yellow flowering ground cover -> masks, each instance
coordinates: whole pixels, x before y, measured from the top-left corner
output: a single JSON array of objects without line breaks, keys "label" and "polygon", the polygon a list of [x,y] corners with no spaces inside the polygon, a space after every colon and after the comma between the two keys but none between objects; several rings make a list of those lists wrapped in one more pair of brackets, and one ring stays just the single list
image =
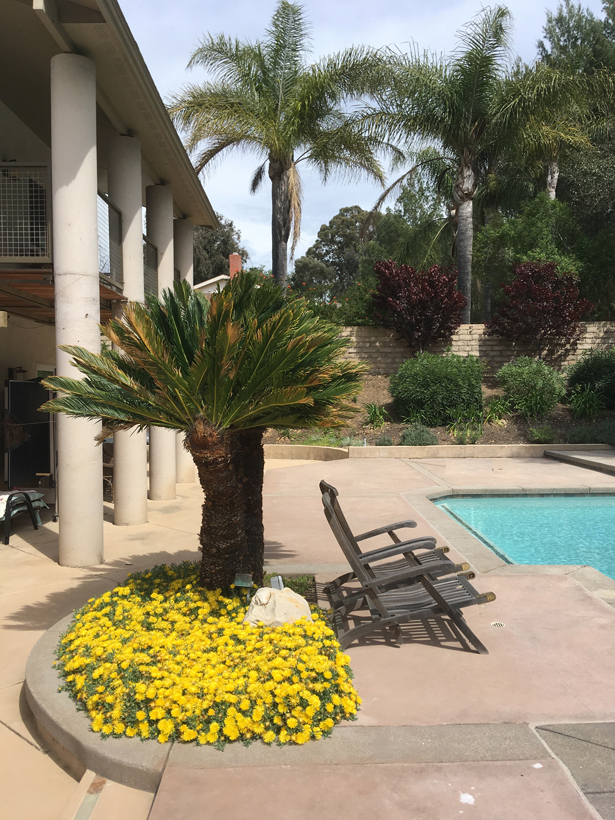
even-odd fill
[{"label": "yellow flowering ground cover", "polygon": [[352,684],[348,656],[342,653],[330,627],[313,607],[314,624],[304,620],[278,628],[242,624],[247,607],[244,591],[234,590],[232,598],[198,588],[198,564],[186,562],[130,575],[122,585],[91,600],[75,614],[74,621],[59,643],[57,665],[68,693],[90,717],[92,730],[105,736],[155,738],[162,743],[170,740],[223,746],[227,741],[260,739],[267,743],[302,743],[327,736],[338,721],[354,718],[361,701]]}]

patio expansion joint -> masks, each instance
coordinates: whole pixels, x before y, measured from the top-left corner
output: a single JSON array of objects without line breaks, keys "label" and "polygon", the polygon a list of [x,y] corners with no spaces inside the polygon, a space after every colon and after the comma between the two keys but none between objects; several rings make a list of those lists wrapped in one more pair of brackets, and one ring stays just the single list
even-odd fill
[{"label": "patio expansion joint", "polygon": [[452,489],[451,485],[443,479],[436,473],[433,472],[416,460],[405,459],[401,459],[402,463],[414,470],[425,477],[433,481],[437,487],[444,487]]},{"label": "patio expansion joint", "polygon": [[48,752],[40,746],[34,742],[25,737],[14,729],[8,724],[4,721],[0,719],[0,724],[6,729],[16,735],[19,739],[23,741],[32,747],[37,751],[44,755],[48,754]]},{"label": "patio expansion joint", "polygon": [[[587,808],[588,812],[598,820],[603,820],[602,816],[587,798],[587,794],[593,793],[588,791],[583,791],[567,765],[555,752],[547,743],[537,730],[541,728],[545,731],[545,728],[539,724],[529,724],[529,728],[533,731],[533,733],[545,748],[550,758],[557,762],[565,776]],[[604,793],[613,793],[611,792],[594,792],[595,794]],[[595,723],[602,723],[600,720]]]}]

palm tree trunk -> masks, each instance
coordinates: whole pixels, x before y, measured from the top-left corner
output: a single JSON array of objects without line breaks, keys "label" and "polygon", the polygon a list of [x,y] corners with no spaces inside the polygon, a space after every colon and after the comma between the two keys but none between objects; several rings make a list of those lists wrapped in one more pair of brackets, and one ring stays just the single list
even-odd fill
[{"label": "palm tree trunk", "polygon": [[467,301],[462,314],[462,323],[469,324],[471,313],[472,254],[473,236],[473,199],[476,188],[476,176],[470,162],[463,162],[458,170],[454,188],[454,200],[457,207],[457,218],[458,222],[457,239],[458,290],[465,296]]},{"label": "palm tree trunk", "polygon": [[234,434],[228,431],[218,431],[199,416],[187,438],[188,446],[196,465],[201,485],[205,494],[200,535],[202,553],[200,583],[204,588],[227,590],[234,581],[236,573],[250,571],[245,568],[245,519],[242,483],[239,478],[233,456],[234,444]]},{"label": "palm tree trunk", "polygon": [[559,165],[557,157],[550,160],[548,165],[547,178],[547,189],[549,198],[553,201],[556,197],[556,191],[559,174]]},{"label": "palm tree trunk", "polygon": [[290,171],[291,170],[280,161],[270,156],[268,173],[272,184],[272,273],[277,284],[286,289],[288,258],[288,243],[291,225]]},{"label": "palm tree trunk", "polygon": [[471,306],[472,249],[473,241],[473,199],[468,199],[458,205],[457,261],[458,275],[458,290],[465,296],[467,301],[462,313],[462,323],[470,324]]},{"label": "palm tree trunk", "polygon": [[253,580],[259,587],[263,585],[264,549],[263,505],[262,495],[264,472],[264,450],[262,440],[264,431],[260,429],[250,429],[236,434],[236,447],[235,462],[242,486],[244,505],[246,553],[245,557],[246,571],[252,573]]},{"label": "palm tree trunk", "polygon": [[491,321],[491,284],[485,283],[483,286],[483,322],[485,323]]}]

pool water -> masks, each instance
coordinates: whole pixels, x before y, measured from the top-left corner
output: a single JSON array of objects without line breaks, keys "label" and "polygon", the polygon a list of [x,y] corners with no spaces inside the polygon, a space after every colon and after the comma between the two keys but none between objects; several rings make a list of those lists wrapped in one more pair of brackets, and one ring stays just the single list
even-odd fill
[{"label": "pool water", "polygon": [[456,497],[441,499],[435,503],[463,525],[509,563],[528,564],[560,564],[589,565],[615,580],[615,496],[560,495],[556,496],[516,496]]}]

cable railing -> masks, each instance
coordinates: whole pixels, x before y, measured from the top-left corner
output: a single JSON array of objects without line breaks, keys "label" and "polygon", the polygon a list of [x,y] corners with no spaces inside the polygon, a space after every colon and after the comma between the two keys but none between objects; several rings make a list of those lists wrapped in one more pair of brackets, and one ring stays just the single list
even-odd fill
[{"label": "cable railing", "polygon": [[5,263],[51,263],[51,240],[49,194],[49,170],[46,164],[22,164],[2,162],[0,166],[0,262]]},{"label": "cable railing", "polygon": [[110,203],[106,195],[99,192],[97,202],[98,230],[98,250],[99,272],[100,277],[115,289],[123,289],[122,249],[122,216],[120,210]]}]

